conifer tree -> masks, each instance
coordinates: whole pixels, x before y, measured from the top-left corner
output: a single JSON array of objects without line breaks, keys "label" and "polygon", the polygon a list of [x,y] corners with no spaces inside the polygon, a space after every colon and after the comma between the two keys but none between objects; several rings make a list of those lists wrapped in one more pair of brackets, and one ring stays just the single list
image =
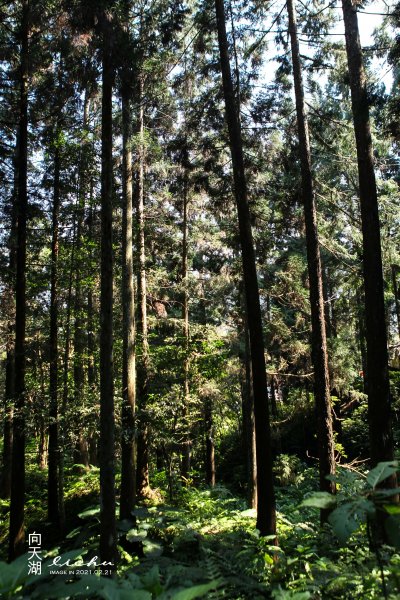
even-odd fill
[{"label": "conifer tree", "polygon": [[[391,404],[389,383],[388,362],[387,333],[385,318],[385,305],[377,189],[375,177],[367,85],[359,34],[357,12],[357,5],[350,0],[343,0],[342,4],[345,30],[347,59],[350,82],[352,109],[357,155],[363,243],[363,262],[366,346],[367,354],[367,378],[368,408],[371,461],[374,466],[380,461],[393,461],[393,446]],[[390,485],[396,488],[396,476],[391,476]]]},{"label": "conifer tree", "polygon": [[249,331],[251,355],[255,418],[257,470],[257,527],[262,535],[276,535],[275,496],[274,492],[267,385],[262,323],[255,257],[247,193],[247,185],[244,167],[242,138],[231,74],[225,20],[224,0],[216,0],[215,4],[223,86],[225,102],[226,118],[228,126],[234,181],[234,189],[237,207],[242,257],[247,320]]},{"label": "conifer tree", "polygon": [[[314,383],[318,433],[320,486],[321,490],[335,493],[335,483],[326,477],[335,474],[334,440],[333,435],[327,348],[321,260],[319,245],[317,219],[313,181],[307,118],[305,110],[304,94],[297,29],[296,15],[293,0],[287,0],[294,80],[302,182],[302,197],[304,210],[308,271],[310,287],[310,299],[312,330],[312,353],[314,369]],[[325,519],[325,514],[321,511],[321,517]]]}]

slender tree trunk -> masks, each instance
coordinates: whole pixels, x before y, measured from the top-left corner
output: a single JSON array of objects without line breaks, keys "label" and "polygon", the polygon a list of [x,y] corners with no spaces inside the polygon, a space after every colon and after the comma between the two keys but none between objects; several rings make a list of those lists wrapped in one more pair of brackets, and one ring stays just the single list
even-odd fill
[{"label": "slender tree trunk", "polygon": [[250,343],[244,306],[243,309],[243,327],[242,332],[244,344],[244,351],[240,357],[242,362],[242,381],[241,385],[242,403],[243,429],[244,452],[246,456],[247,470],[248,494],[248,503],[251,508],[257,508],[257,475],[256,452],[256,441],[254,411],[254,400],[252,378],[252,366],[250,352]]},{"label": "slender tree trunk", "polygon": [[223,0],[215,0],[222,78],[233,168],[235,197],[237,206],[245,288],[246,306],[251,352],[254,400],[255,415],[258,501],[257,527],[262,535],[276,535],[276,521],[275,498],[272,467],[271,436],[262,322],[256,267],[256,263],[247,193],[247,184],[245,175],[241,129],[233,87],[230,67]]},{"label": "slender tree trunk", "polygon": [[367,361],[366,338],[365,325],[365,317],[363,308],[365,304],[363,306],[362,297],[362,291],[359,289],[356,290],[357,313],[357,317],[359,344],[361,359],[362,371],[363,383],[363,387],[364,393],[368,394],[368,384]]},{"label": "slender tree trunk", "polygon": [[[90,281],[87,291],[87,348],[87,372],[88,394],[89,402],[92,403],[97,391],[97,378],[95,362],[96,342],[96,338],[94,328],[94,283]],[[91,246],[94,241],[94,236],[93,229],[94,225],[93,206],[93,180],[91,180],[90,187],[90,200],[89,213],[87,223],[87,227],[89,247],[89,254],[88,263],[91,267],[93,260]],[[97,427],[90,432],[88,442],[88,453],[90,465],[98,466],[98,436]]]},{"label": "slender tree trunk", "polygon": [[13,428],[12,475],[10,511],[9,550],[10,561],[23,553],[25,536],[24,529],[25,477],[25,403],[26,343],[25,339],[26,321],[26,224],[28,203],[27,190],[28,146],[28,81],[29,71],[28,66],[29,54],[29,0],[22,0],[22,17],[20,31],[21,48],[20,53],[20,85],[18,151],[18,179],[17,224],[16,279],[15,290],[16,308],[15,331],[15,382],[14,386],[15,398]]},{"label": "slender tree trunk", "polygon": [[112,112],[112,90],[114,77],[112,53],[112,28],[109,15],[104,12],[102,16],[102,157],[101,184],[101,291],[100,314],[100,555],[101,561],[110,563],[109,567],[102,568],[102,571],[114,571],[117,558],[116,546],[115,491],[115,446],[113,356],[113,258],[112,235],[113,199]]},{"label": "slender tree trunk", "polygon": [[189,184],[186,164],[188,160],[188,153],[186,147],[184,150],[184,167],[183,197],[182,220],[182,231],[183,235],[182,244],[182,283],[183,287],[182,302],[183,335],[184,341],[184,362],[183,366],[184,376],[182,417],[184,430],[183,433],[184,438],[182,446],[182,451],[181,474],[185,481],[188,477],[190,468],[191,448],[188,413],[189,409],[189,307],[188,284],[188,190]]},{"label": "slender tree trunk", "polygon": [[126,519],[130,518],[135,503],[136,489],[135,420],[136,384],[135,348],[135,311],[133,273],[133,247],[132,240],[133,230],[132,213],[133,209],[132,192],[132,157],[131,146],[132,142],[131,127],[132,119],[129,96],[123,91],[122,100],[123,138],[123,261],[122,287],[123,309],[123,370],[122,377],[123,393],[121,447],[121,482],[120,505],[120,519]]},{"label": "slender tree trunk", "polygon": [[12,433],[13,411],[12,400],[14,396],[14,340],[9,340],[7,344],[5,366],[5,381],[4,404],[4,414],[3,441],[3,451],[2,455],[3,461],[2,468],[0,492],[0,497],[4,499],[9,498],[11,493],[11,476],[12,454]]},{"label": "slender tree trunk", "polygon": [[76,219],[76,215],[74,213],[72,246],[71,250],[69,270],[69,279],[67,299],[67,310],[65,328],[65,341],[63,361],[63,389],[59,425],[60,450],[59,455],[59,506],[61,530],[65,528],[65,514],[64,491],[64,454],[65,442],[67,430],[66,417],[68,402],[68,377],[70,360],[71,340],[71,318],[72,298],[73,278],[75,258]]},{"label": "slender tree trunk", "polygon": [[137,240],[139,265],[138,276],[138,314],[137,325],[139,352],[137,359],[137,399],[139,428],[137,442],[137,492],[139,496],[145,495],[149,487],[148,452],[148,425],[146,415],[146,408],[148,381],[149,357],[147,319],[147,297],[146,274],[145,234],[144,213],[144,169],[145,157],[144,140],[143,75],[139,75],[139,115],[138,122],[139,138],[137,182],[137,224],[138,236]]},{"label": "slender tree trunk", "polygon": [[47,458],[48,454],[47,453],[48,449],[47,442],[47,434],[45,420],[44,415],[40,413],[39,418],[39,439],[37,459],[37,464],[41,470],[45,470],[47,466]]},{"label": "slender tree trunk", "polygon": [[6,294],[8,294],[8,320],[9,318],[6,346],[4,402],[4,412],[2,470],[0,481],[0,497],[5,499],[10,497],[11,492],[12,446],[14,388],[15,380],[14,368],[15,354],[15,302],[14,298],[16,265],[16,241],[17,209],[18,187],[18,167],[17,163],[19,148],[18,140],[17,140],[14,159],[14,185],[11,214],[11,230],[9,240],[9,259],[8,280]]},{"label": "slender tree trunk", "polygon": [[204,418],[206,441],[206,482],[209,486],[214,487],[216,482],[215,453],[214,436],[213,414],[212,407],[212,397],[206,397],[204,405]]},{"label": "slender tree trunk", "polygon": [[[87,369],[89,390],[93,394],[96,388],[95,350],[96,350],[94,326],[94,299],[93,295],[94,285],[90,284],[88,287],[87,302],[87,342],[88,362]],[[94,234],[93,230],[94,226],[93,203],[93,179],[90,185],[90,203],[87,227],[88,227],[88,233],[89,243],[94,242]],[[89,263],[91,266],[93,258],[92,252],[89,252]]]},{"label": "slender tree trunk", "polygon": [[37,350],[35,356],[35,368],[34,377],[37,382],[38,378],[36,369],[38,366],[39,373],[40,391],[39,402],[35,402],[35,408],[37,412],[38,431],[39,437],[37,457],[37,463],[40,469],[43,470],[47,467],[48,447],[48,440],[45,413],[43,408],[46,395],[46,388],[45,381],[46,377],[44,367],[44,361],[42,353],[42,348],[43,346],[40,333],[38,333],[35,340]]},{"label": "slender tree trunk", "polygon": [[58,429],[58,343],[58,283],[59,223],[60,197],[60,151],[58,145],[55,150],[54,159],[53,209],[52,221],[51,276],[50,311],[50,372],[49,376],[50,386],[49,424],[48,429],[49,434],[48,451],[48,519],[55,527],[60,527],[59,476],[59,449]]},{"label": "slender tree trunk", "polygon": [[[306,232],[306,240],[312,328],[312,356],[314,368],[314,389],[317,419],[317,431],[318,437],[320,489],[334,494],[336,490],[335,483],[325,477],[335,473],[334,441],[333,433],[328,360],[325,325],[322,273],[317,226],[317,219],[311,167],[311,159],[307,120],[305,110],[304,94],[301,67],[299,45],[297,35],[297,26],[293,0],[287,0],[295,90],[297,121],[300,151],[303,201]],[[326,519],[327,515],[326,511],[321,511],[321,520]]]},{"label": "slender tree trunk", "polygon": [[74,462],[89,466],[88,447],[87,441],[84,431],[84,423],[78,409],[84,404],[85,382],[84,357],[86,346],[86,342],[82,277],[84,263],[83,259],[84,217],[87,189],[88,146],[87,133],[90,103],[88,91],[86,89],[84,102],[83,121],[83,134],[82,145],[80,154],[78,199],[76,244],[75,253],[76,257],[75,261],[76,271],[74,313],[75,318],[74,333],[74,367],[73,371],[74,379],[74,404],[77,408],[78,420],[76,424],[77,432],[77,441],[74,453]]},{"label": "slender tree trunk", "polygon": [[[353,4],[351,0],[342,0],[348,66],[350,82],[353,118],[357,152],[363,241],[363,264],[365,299],[365,314],[367,357],[368,391],[368,411],[371,461],[373,465],[380,461],[393,460],[393,441],[391,421],[391,403],[389,385],[387,335],[385,319],[385,309],[379,215],[370,126],[367,89],[359,34],[357,14],[357,4]],[[397,487],[396,475],[385,481],[385,487]]]}]

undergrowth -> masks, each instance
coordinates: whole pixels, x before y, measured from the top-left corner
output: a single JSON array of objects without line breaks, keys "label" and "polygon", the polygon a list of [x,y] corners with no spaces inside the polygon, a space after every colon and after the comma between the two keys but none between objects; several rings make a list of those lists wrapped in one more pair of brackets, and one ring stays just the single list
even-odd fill
[{"label": "undergrowth", "polygon": [[[38,502],[29,504],[27,530],[42,532],[43,546],[42,575],[29,575],[27,554],[10,565],[0,564],[0,598],[27,598],[49,600],[56,598],[99,598],[125,600],[188,600],[199,597],[236,600],[270,598],[277,600],[338,599],[363,599],[398,598],[400,591],[400,555],[388,545],[381,548],[378,562],[376,552],[370,550],[365,526],[361,523],[343,546],[335,536],[329,523],[320,527],[316,508],[301,504],[317,490],[316,472],[299,464],[294,465],[292,474],[283,460],[278,466],[277,508],[279,547],[273,546],[270,539],[260,537],[255,527],[255,511],[247,508],[244,500],[235,496],[223,486],[207,489],[180,486],[173,502],[138,506],[132,515],[132,520],[118,521],[120,560],[117,577],[112,580],[98,576],[85,567],[91,560],[95,562],[99,535],[98,474],[95,470],[67,474],[66,504],[69,515],[69,532],[65,538],[56,544],[49,534],[50,529],[39,525],[43,519],[43,488],[40,484],[40,472],[32,473],[33,496]],[[339,475],[339,492],[345,490],[349,498],[360,492],[360,484],[344,471]],[[62,555],[62,563],[70,563],[57,574],[50,574],[50,564],[57,555]],[[3,519],[1,533],[4,542],[8,519]],[[8,506],[3,502],[0,508],[5,517]]]}]

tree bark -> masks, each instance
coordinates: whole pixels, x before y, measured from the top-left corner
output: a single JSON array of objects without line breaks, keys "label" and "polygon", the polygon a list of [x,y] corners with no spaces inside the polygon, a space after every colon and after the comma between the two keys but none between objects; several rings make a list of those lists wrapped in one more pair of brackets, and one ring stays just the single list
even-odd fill
[{"label": "tree bark", "polygon": [[83,132],[79,163],[79,177],[76,242],[75,253],[75,266],[76,270],[74,312],[75,321],[74,326],[74,353],[73,357],[74,395],[74,403],[78,416],[76,426],[77,441],[74,451],[74,462],[89,467],[88,446],[84,431],[84,422],[81,417],[79,407],[84,406],[85,382],[84,357],[86,346],[83,288],[82,282],[84,262],[82,257],[84,236],[84,217],[87,188],[88,147],[87,132],[90,105],[88,89],[85,93],[82,128]]},{"label": "tree bark", "polygon": [[123,142],[123,261],[122,287],[123,309],[123,370],[122,377],[123,393],[121,447],[121,482],[120,505],[120,519],[130,518],[135,503],[136,489],[136,460],[135,427],[136,379],[135,352],[135,310],[133,274],[133,246],[132,242],[133,228],[132,213],[133,209],[132,192],[132,155],[131,146],[132,142],[131,127],[132,118],[129,95],[123,91],[122,98]]},{"label": "tree bark", "polygon": [[115,493],[115,448],[113,346],[113,258],[112,235],[113,207],[112,104],[112,92],[114,76],[112,53],[112,27],[109,14],[104,11],[101,17],[102,33],[102,158],[101,181],[101,290],[100,313],[100,504],[100,559],[110,565],[102,567],[102,573],[114,572],[117,558],[116,544]]},{"label": "tree bark", "polygon": [[245,308],[243,305],[243,296],[241,293],[241,306],[243,315],[241,336],[242,334],[244,345],[244,350],[240,356],[242,364],[242,379],[241,384],[243,432],[244,451],[246,456],[247,477],[248,489],[248,503],[251,508],[257,508],[257,475],[256,452],[255,419],[254,421],[254,400],[252,378],[252,368],[250,352],[250,343]]},{"label": "tree bark", "polygon": [[11,213],[11,230],[9,238],[9,262],[7,287],[5,293],[8,297],[7,301],[8,319],[9,318],[6,345],[5,374],[4,405],[4,411],[2,467],[2,471],[0,481],[0,497],[4,499],[10,498],[11,490],[11,485],[13,426],[13,409],[15,376],[14,372],[15,350],[15,301],[14,297],[15,285],[16,263],[16,236],[17,214],[18,182],[18,167],[17,163],[19,148],[18,139],[16,143],[14,162],[14,184]]},{"label": "tree bark", "polygon": [[[287,0],[295,90],[297,122],[300,151],[303,201],[305,225],[312,329],[312,355],[314,370],[314,390],[317,419],[317,426],[319,457],[319,469],[320,489],[334,494],[336,490],[335,483],[326,477],[335,473],[334,443],[330,391],[328,359],[325,324],[322,272],[318,235],[316,210],[311,165],[311,158],[307,119],[305,111],[304,95],[296,19],[293,0]],[[328,512],[321,510],[321,519],[325,521]]]},{"label": "tree bark", "polygon": [[[94,327],[94,286],[92,283],[88,286],[87,303],[87,347],[88,357],[87,372],[89,389],[92,394],[95,392],[96,386],[96,379],[95,356],[96,345]],[[93,196],[93,179],[90,185],[90,205],[87,225],[89,242],[91,245],[94,241],[94,233]],[[91,266],[93,260],[92,251],[89,251],[89,263]]]},{"label": "tree bark", "polygon": [[26,326],[26,224],[28,203],[27,188],[28,153],[28,88],[29,66],[29,0],[22,0],[22,12],[20,32],[20,81],[18,153],[17,238],[15,299],[16,303],[15,332],[15,381],[14,388],[15,396],[13,428],[12,477],[10,511],[9,546],[9,559],[12,560],[24,552],[24,538],[25,468],[25,404],[26,342],[25,338]]},{"label": "tree bark", "polygon": [[59,301],[58,280],[59,228],[60,193],[60,151],[57,144],[54,154],[53,212],[52,217],[51,278],[50,307],[50,357],[49,390],[50,400],[48,433],[49,437],[48,446],[48,519],[55,526],[60,528],[59,471],[59,451],[58,398],[58,305]]},{"label": "tree bark", "polygon": [[4,413],[3,440],[2,467],[0,493],[0,497],[4,499],[9,498],[11,493],[12,443],[13,439],[12,435],[13,411],[12,401],[14,396],[14,341],[9,340],[7,344],[5,364],[5,381],[4,404]]},{"label": "tree bark", "polygon": [[[353,119],[357,153],[363,246],[363,267],[365,298],[365,320],[367,353],[368,405],[370,448],[372,465],[376,465],[379,461],[389,461],[394,459],[391,419],[391,403],[389,385],[387,335],[385,315],[384,290],[377,191],[374,168],[367,89],[359,34],[357,14],[357,4],[353,4],[352,0],[342,0],[348,67],[350,83]],[[385,487],[397,487],[396,475],[385,481]]]},{"label": "tree bark", "polygon": [[189,308],[188,285],[188,188],[189,186],[187,168],[188,154],[186,146],[184,149],[184,163],[183,167],[184,171],[183,192],[182,223],[182,232],[183,236],[182,243],[182,284],[183,288],[182,299],[182,315],[183,325],[184,355],[183,374],[184,378],[183,387],[183,406],[182,410],[183,432],[184,439],[182,444],[181,475],[185,481],[188,477],[190,468],[191,450],[188,415],[189,407]]},{"label": "tree bark", "polygon": [[358,335],[359,339],[359,346],[361,358],[362,373],[363,383],[363,390],[365,394],[368,394],[367,359],[366,340],[365,321],[365,317],[364,312],[365,302],[363,305],[362,290],[357,288],[356,292],[357,314]]},{"label": "tree bark", "polygon": [[246,300],[246,308],[251,350],[255,416],[258,496],[257,509],[257,527],[262,535],[276,535],[276,515],[272,465],[270,419],[269,412],[262,321],[256,267],[256,260],[252,234],[244,165],[241,129],[233,87],[229,58],[223,0],[215,0],[221,70],[232,161],[235,197],[237,206]]},{"label": "tree bark", "polygon": [[206,441],[206,484],[214,488],[216,481],[215,455],[214,434],[213,414],[212,407],[212,397],[206,397],[204,405],[204,418]]},{"label": "tree bark", "polygon": [[145,165],[143,92],[144,84],[142,73],[139,77],[139,105],[138,128],[139,137],[137,181],[136,191],[137,195],[136,210],[138,236],[137,240],[139,269],[138,270],[138,311],[137,326],[139,353],[137,357],[137,395],[138,417],[137,458],[137,494],[141,496],[145,495],[149,487],[148,452],[148,426],[146,414],[146,405],[148,389],[149,353],[148,342],[147,313],[146,259],[145,244],[144,203],[144,163]]}]

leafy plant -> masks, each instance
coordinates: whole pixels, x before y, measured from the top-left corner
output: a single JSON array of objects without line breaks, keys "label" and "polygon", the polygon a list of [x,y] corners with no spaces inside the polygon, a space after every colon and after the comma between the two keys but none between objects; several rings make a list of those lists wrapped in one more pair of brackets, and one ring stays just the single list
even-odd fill
[{"label": "leafy plant", "polygon": [[398,505],[390,500],[400,492],[400,488],[392,489],[384,489],[381,484],[400,469],[397,461],[379,462],[366,476],[361,473],[357,473],[357,479],[364,480],[364,486],[359,492],[350,498],[346,497],[345,491],[334,496],[326,492],[315,492],[303,500],[301,505],[330,510],[333,509],[328,518],[334,532],[341,543],[345,544],[349,538],[361,525],[374,523],[385,512],[387,516],[384,521],[386,531],[391,541],[395,547],[400,548],[400,509]]}]

